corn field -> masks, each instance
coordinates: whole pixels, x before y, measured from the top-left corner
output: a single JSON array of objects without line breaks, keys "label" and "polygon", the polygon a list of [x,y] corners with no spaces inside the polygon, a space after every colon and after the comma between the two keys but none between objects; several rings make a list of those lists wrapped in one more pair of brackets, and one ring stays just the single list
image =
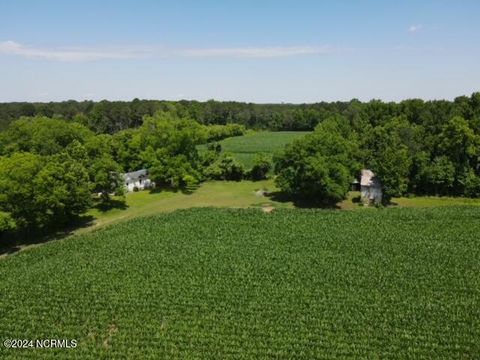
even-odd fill
[{"label": "corn field", "polygon": [[49,243],[0,260],[0,339],[76,339],[79,345],[72,349],[0,349],[0,358],[63,359],[122,359],[168,358],[189,359],[344,359],[480,359],[480,211],[475,206],[430,209],[392,209],[345,212],[318,210],[279,210],[266,214],[256,209],[190,209],[154,217],[140,218],[91,233]]}]

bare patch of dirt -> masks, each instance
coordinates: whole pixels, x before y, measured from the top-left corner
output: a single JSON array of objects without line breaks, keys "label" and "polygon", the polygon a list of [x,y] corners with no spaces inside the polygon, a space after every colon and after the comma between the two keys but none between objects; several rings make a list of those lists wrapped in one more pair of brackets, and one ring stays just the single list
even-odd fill
[{"label": "bare patch of dirt", "polygon": [[108,329],[107,332],[107,336],[103,342],[103,344],[104,348],[108,348],[110,347],[110,343],[112,339],[112,338],[118,331],[118,329],[116,325],[115,324],[111,324]]},{"label": "bare patch of dirt", "polygon": [[276,209],[272,206],[264,206],[263,208],[262,206],[262,211],[265,213],[270,213],[274,211]]},{"label": "bare patch of dirt", "polygon": [[271,192],[267,189],[263,188],[265,189],[260,189],[255,191],[255,195],[260,197],[261,196],[268,196]]}]

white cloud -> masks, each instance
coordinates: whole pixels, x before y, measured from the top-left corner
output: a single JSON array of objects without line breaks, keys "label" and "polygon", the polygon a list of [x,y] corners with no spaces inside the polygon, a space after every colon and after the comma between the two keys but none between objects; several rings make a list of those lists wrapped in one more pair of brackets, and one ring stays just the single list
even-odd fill
[{"label": "white cloud", "polygon": [[321,55],[333,53],[335,50],[328,46],[319,47],[309,46],[275,47],[246,47],[224,48],[201,48],[179,49],[170,49],[158,47],[132,47],[96,49],[88,48],[43,48],[25,45],[12,41],[4,41],[0,43],[0,55],[10,55],[54,61],[79,62],[102,60],[103,59],[126,59],[147,57],[181,57],[204,58],[270,58],[300,56],[311,55]]},{"label": "white cloud", "polygon": [[105,59],[123,59],[136,58],[142,55],[138,52],[131,49],[115,49],[107,50],[76,48],[61,48],[55,49],[26,46],[13,41],[4,41],[0,43],[0,54],[21,56],[31,58],[35,58],[58,61],[91,61]]},{"label": "white cloud", "polygon": [[423,30],[424,26],[420,24],[415,24],[417,25],[412,25],[408,28],[408,32],[413,33],[419,32],[419,31]]},{"label": "white cloud", "polygon": [[210,48],[188,49],[178,51],[179,55],[190,57],[222,57],[245,58],[264,58],[285,57],[307,55],[314,55],[329,54],[333,52],[333,49],[327,46],[322,47],[302,46],[295,47],[252,47],[230,48]]}]

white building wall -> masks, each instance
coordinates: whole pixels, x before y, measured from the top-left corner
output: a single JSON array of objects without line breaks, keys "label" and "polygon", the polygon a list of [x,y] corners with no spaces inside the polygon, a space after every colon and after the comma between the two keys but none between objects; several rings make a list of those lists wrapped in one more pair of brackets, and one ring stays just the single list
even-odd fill
[{"label": "white building wall", "polygon": [[127,182],[126,187],[129,192],[135,191],[134,190],[135,186],[136,187],[140,190],[145,190],[143,189],[148,188],[151,186],[151,182],[150,179],[145,179],[141,181],[140,180],[129,182]]}]

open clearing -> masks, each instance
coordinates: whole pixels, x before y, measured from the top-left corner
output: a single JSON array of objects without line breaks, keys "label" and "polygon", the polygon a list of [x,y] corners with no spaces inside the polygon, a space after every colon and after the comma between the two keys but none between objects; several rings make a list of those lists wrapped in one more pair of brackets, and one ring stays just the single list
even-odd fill
[{"label": "open clearing", "polygon": [[[203,183],[196,190],[191,193],[164,191],[153,193],[146,191],[134,192],[126,194],[126,203],[124,207],[118,208],[112,208],[104,211],[94,208],[87,213],[87,217],[91,218],[87,226],[72,230],[69,234],[83,234],[110,225],[140,217],[155,215],[182,209],[207,207],[224,208],[260,208],[268,212],[278,209],[293,209],[298,207],[292,201],[279,199],[275,197],[260,195],[265,190],[274,194],[279,191],[275,185],[273,179],[259,181],[211,181]],[[437,197],[414,197],[410,198],[393,198],[394,203],[391,207],[421,208],[461,206],[465,205],[480,206],[480,199]],[[380,210],[369,207],[362,207],[357,203],[359,192],[350,192],[345,200],[337,204],[337,210],[349,210],[373,212]],[[39,246],[43,246],[42,241],[38,242],[33,238],[32,243],[20,244],[16,245],[13,252],[26,250]],[[7,251],[0,255],[0,260],[8,256],[11,251]],[[61,239],[65,236],[60,234]]]},{"label": "open clearing", "polygon": [[267,189],[270,191],[276,191],[277,189],[274,184],[273,180],[255,181],[211,181],[201,184],[198,189],[189,194],[178,192],[164,191],[157,193],[151,193],[147,191],[128,193],[126,196],[127,209],[113,209],[102,212],[97,209],[93,209],[87,213],[95,218],[94,226],[98,227],[124,220],[136,217],[150,215],[182,209],[197,207],[226,207],[235,208],[258,207],[270,205],[281,208],[293,208],[292,202],[282,202],[274,201],[264,196],[257,196],[257,190]]},{"label": "open clearing", "polygon": [[[262,153],[272,155],[276,152],[281,150],[288,144],[294,141],[294,140],[303,137],[310,132],[305,132],[283,131],[277,132],[265,131],[263,132],[255,132],[242,136],[228,138],[219,142],[222,147],[222,151],[230,153],[239,161],[243,163],[246,168],[250,168],[253,164],[254,158],[258,153]],[[199,148],[205,148],[205,144]]]},{"label": "open clearing", "polygon": [[477,207],[446,207],[426,209],[386,209],[379,211],[278,210],[265,214],[259,209],[191,209],[123,222],[101,230],[50,243],[0,260],[0,338],[38,339],[54,337],[79,340],[76,349],[0,349],[2,359],[30,358],[219,358],[289,358],[308,359],[319,358],[472,359],[480,357],[480,278],[478,274],[480,215]]},{"label": "open clearing", "polygon": [[[281,201],[265,196],[259,196],[257,191],[263,189],[272,192],[278,191],[273,179],[259,181],[211,181],[203,183],[192,194],[185,194],[181,192],[171,192],[165,191],[153,194],[147,191],[128,193],[126,197],[126,209],[113,209],[103,212],[93,208],[88,214],[95,218],[93,228],[97,228],[102,226],[137,217],[151,215],[194,207],[223,207],[236,208],[259,207],[288,208],[296,207],[291,201]],[[427,197],[413,197],[411,198],[393,198],[394,207],[435,207],[469,205],[475,205],[480,206],[480,199]],[[354,201],[360,194],[356,192],[349,192],[347,199],[337,204],[339,209],[348,210],[376,210],[361,207]],[[81,230],[79,231],[91,230],[92,226]]]}]

